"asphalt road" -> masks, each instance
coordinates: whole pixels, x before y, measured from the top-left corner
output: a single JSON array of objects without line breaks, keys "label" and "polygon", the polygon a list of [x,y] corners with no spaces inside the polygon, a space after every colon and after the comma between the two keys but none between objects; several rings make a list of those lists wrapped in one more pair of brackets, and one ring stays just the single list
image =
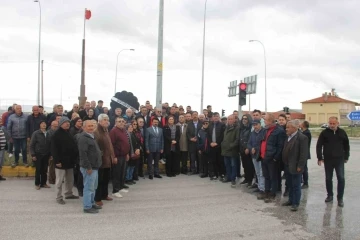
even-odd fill
[{"label": "asphalt road", "polygon": [[[299,211],[294,213],[287,208],[279,206],[285,199],[279,197],[275,203],[267,204],[256,199],[255,195],[240,185],[234,189],[228,184],[201,179],[197,176],[182,176],[152,180],[142,179],[136,185],[132,186],[129,193],[123,194],[124,198],[105,203],[99,214],[91,215],[82,213],[82,202],[78,200],[66,200],[66,204],[62,206],[56,203],[54,188],[48,189],[35,190],[33,179],[10,179],[0,183],[0,239],[130,239],[155,239],[200,239],[208,240],[231,239],[287,239],[327,239],[360,239],[359,201],[360,197],[359,176],[360,164],[357,160],[360,153],[360,140],[351,140],[351,159],[346,165],[346,185],[344,201],[346,206],[342,208],[337,207],[336,201],[332,204],[325,204],[324,200],[326,196],[324,172],[323,167],[317,166],[315,160],[309,160],[310,181],[310,188],[304,191]],[[315,156],[315,140],[312,149],[312,156]]]}]

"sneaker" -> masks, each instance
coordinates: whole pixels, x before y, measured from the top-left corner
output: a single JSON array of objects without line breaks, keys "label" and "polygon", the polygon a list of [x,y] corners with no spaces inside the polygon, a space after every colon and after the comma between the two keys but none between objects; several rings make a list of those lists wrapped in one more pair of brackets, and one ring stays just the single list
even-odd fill
[{"label": "sneaker", "polygon": [[9,157],[10,159],[13,155],[11,152],[9,155]]},{"label": "sneaker", "polygon": [[302,189],[308,189],[309,188],[308,184],[303,184],[301,188]]},{"label": "sneaker", "polygon": [[58,200],[56,200],[58,204],[63,205],[65,204],[65,201],[62,199]]},{"label": "sneaker", "polygon": [[298,206],[296,205],[292,205],[290,209],[292,211],[298,211]]},{"label": "sneaker", "polygon": [[35,188],[36,190],[40,190],[40,185],[36,185]]},{"label": "sneaker", "polygon": [[102,209],[102,206],[98,205],[99,204],[96,204],[92,205],[92,208],[95,209]]},{"label": "sneaker", "polygon": [[123,188],[123,189],[120,190],[119,193],[128,193],[130,191],[128,190]]},{"label": "sneaker", "polygon": [[19,153],[19,156],[22,157],[22,153]]},{"label": "sneaker", "polygon": [[113,196],[118,198],[122,198],[123,197],[118,191],[117,193],[113,193]]},{"label": "sneaker", "polygon": [[236,181],[231,181],[231,187],[235,188],[236,186]]},{"label": "sneaker", "polygon": [[84,209],[84,213],[86,213],[95,214],[99,212],[99,210],[97,209],[92,208],[88,209]]},{"label": "sneaker", "polygon": [[338,206],[340,207],[344,207],[344,203],[342,199],[340,200],[338,200]]},{"label": "sneaker", "polygon": [[211,179],[210,180],[214,181],[219,179],[217,178],[219,177],[214,176],[209,178]]},{"label": "sneaker", "polygon": [[159,162],[159,163],[163,164],[167,164],[166,163],[162,158]]},{"label": "sneaker", "polygon": [[333,202],[333,196],[328,196],[325,200],[326,203]]},{"label": "sneaker", "polygon": [[70,196],[66,196],[65,199],[79,199],[79,196],[71,195]]}]

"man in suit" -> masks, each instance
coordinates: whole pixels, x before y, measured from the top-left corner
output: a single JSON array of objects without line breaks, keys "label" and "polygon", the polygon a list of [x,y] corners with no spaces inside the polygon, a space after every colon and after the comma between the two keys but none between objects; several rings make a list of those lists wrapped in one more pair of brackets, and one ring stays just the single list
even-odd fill
[{"label": "man in suit", "polygon": [[[311,143],[312,137],[311,133],[309,130],[309,123],[308,121],[304,121],[300,126],[301,129],[303,134],[308,137],[308,150],[309,148],[308,156],[308,160],[311,159],[310,150]],[[303,174],[303,180],[304,184],[302,185],[302,189],[306,189],[309,187],[308,184],[308,177],[309,179],[308,172],[307,161],[306,161]]]},{"label": "man in suit", "polygon": [[142,118],[144,121],[144,125],[145,127],[149,127],[150,125],[150,118],[151,118],[148,113],[148,110],[146,106],[142,106],[140,110],[140,114],[139,112],[136,118],[137,119]]},{"label": "man in suit", "polygon": [[187,128],[188,150],[190,157],[190,167],[191,173],[189,174],[194,174],[199,173],[200,166],[199,165],[199,157],[197,149],[197,139],[198,131],[202,128],[202,124],[198,119],[198,112],[193,110],[192,115],[192,121],[189,121]]},{"label": "man in suit", "polygon": [[291,206],[291,211],[297,211],[300,203],[301,193],[301,180],[305,165],[306,161],[307,161],[309,148],[308,147],[308,138],[298,130],[300,126],[300,121],[297,119],[288,121],[286,128],[286,133],[288,137],[285,141],[282,153],[282,159],[284,163],[287,180],[289,188],[289,200],[281,205],[286,206]]},{"label": "man in suit", "polygon": [[188,143],[187,136],[186,131],[187,133],[187,125],[185,122],[185,114],[181,114],[183,115],[179,115],[179,123],[177,124],[180,128],[180,138],[179,142],[180,152],[181,172],[183,174],[187,174],[187,170],[188,152]]},{"label": "man in suit", "polygon": [[[149,174],[149,179],[153,179],[153,177],[158,178],[162,178],[159,173],[159,162],[160,156],[163,152],[164,141],[163,136],[163,129],[158,126],[159,122],[160,121],[156,118],[152,118],[152,126],[148,128],[146,132],[145,133],[145,145],[146,153],[148,154],[147,163],[147,167]],[[152,163],[154,160],[154,167],[153,169]]]}]

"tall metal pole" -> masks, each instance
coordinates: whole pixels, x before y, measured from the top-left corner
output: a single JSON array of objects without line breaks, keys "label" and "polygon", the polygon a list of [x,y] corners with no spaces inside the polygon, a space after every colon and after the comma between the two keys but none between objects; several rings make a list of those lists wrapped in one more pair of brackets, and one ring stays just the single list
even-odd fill
[{"label": "tall metal pole", "polygon": [[43,74],[44,70],[43,68],[44,64],[44,60],[41,60],[41,104],[44,108],[44,79]]},{"label": "tall metal pole", "polygon": [[123,49],[119,51],[117,55],[116,67],[115,74],[115,81],[114,94],[116,94],[117,86],[117,79],[118,63],[118,58],[120,53],[125,50],[134,51],[136,50],[134,49]]},{"label": "tall metal pole", "polygon": [[85,92],[85,31],[86,19],[85,15],[86,13],[86,9],[85,7],[84,18],[84,26],[82,44],[82,55],[81,72],[81,83],[80,90],[79,103],[80,106],[84,106],[87,98],[86,99]]},{"label": "tall metal pole", "polygon": [[164,0],[160,0],[159,15],[159,19],[158,38],[158,48],[157,67],[157,79],[156,98],[156,107],[161,107],[162,101],[162,86],[163,66],[163,31],[164,11]]},{"label": "tall metal pole", "polygon": [[39,5],[39,38],[38,55],[38,82],[37,99],[37,104],[40,105],[40,84],[41,86],[40,79],[40,67],[41,49],[41,18],[42,20],[41,5],[40,0],[34,0],[35,3],[36,1]]},{"label": "tall metal pole", "polygon": [[263,48],[264,55],[264,59],[265,75],[265,113],[267,113],[267,80],[266,76],[267,72],[266,65],[266,53],[264,45],[261,41],[257,40],[249,40],[249,42],[257,42],[261,44]]},{"label": "tall metal pole", "polygon": [[203,45],[202,62],[202,76],[201,93],[201,101],[200,112],[204,111],[203,110],[204,91],[204,66],[205,48],[205,39],[206,21],[206,14],[207,4],[207,0],[205,0],[204,17],[203,37]]}]

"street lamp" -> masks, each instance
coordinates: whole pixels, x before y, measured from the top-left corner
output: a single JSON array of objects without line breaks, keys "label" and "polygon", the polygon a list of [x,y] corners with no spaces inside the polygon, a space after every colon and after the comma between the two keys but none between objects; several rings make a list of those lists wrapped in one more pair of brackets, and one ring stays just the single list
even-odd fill
[{"label": "street lamp", "polygon": [[206,14],[207,0],[205,0],[204,15],[204,19],[203,36],[203,46],[202,63],[202,76],[201,93],[201,102],[200,111],[201,113],[203,109],[204,91],[204,65],[205,47],[205,36],[206,18]]},{"label": "street lamp", "polygon": [[265,48],[262,42],[258,40],[249,40],[249,42],[257,42],[261,44],[263,48],[264,54],[264,58],[265,74],[265,113],[267,113],[267,87],[266,72],[266,55]]},{"label": "street lamp", "polygon": [[118,64],[118,60],[119,54],[123,51],[127,50],[131,51],[135,51],[135,49],[122,49],[122,50],[118,52],[117,57],[116,65],[115,78],[115,85],[114,94],[116,94],[117,82],[117,74]]},{"label": "street lamp", "polygon": [[40,0],[34,0],[35,3],[36,1],[39,5],[39,38],[38,55],[38,84],[37,101],[38,105],[40,105],[40,84],[40,61],[41,45],[41,5]]}]

